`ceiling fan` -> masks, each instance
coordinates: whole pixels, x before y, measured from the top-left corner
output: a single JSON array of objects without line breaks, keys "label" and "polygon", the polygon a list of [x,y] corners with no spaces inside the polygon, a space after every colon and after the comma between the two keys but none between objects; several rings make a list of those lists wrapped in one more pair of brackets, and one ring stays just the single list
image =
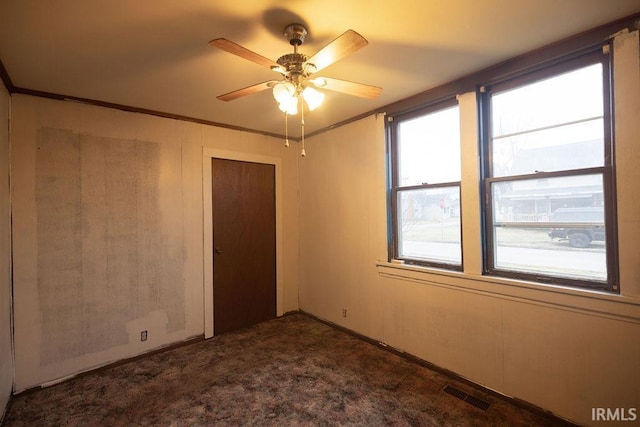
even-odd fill
[{"label": "ceiling fan", "polygon": [[310,57],[298,51],[298,47],[302,45],[308,33],[307,29],[301,24],[291,24],[285,28],[284,35],[293,47],[293,53],[286,54],[274,61],[256,53],[224,38],[213,39],[208,43],[212,46],[221,49],[281,74],[282,79],[263,82],[221,95],[216,98],[225,101],[229,101],[271,88],[281,110],[288,114],[296,114],[298,98],[302,97],[311,111],[321,103],[324,95],[315,89],[324,89],[370,99],[376,98],[383,90],[379,87],[326,77],[312,77],[313,74],[325,68],[368,44],[367,40],[355,31],[348,30]]}]

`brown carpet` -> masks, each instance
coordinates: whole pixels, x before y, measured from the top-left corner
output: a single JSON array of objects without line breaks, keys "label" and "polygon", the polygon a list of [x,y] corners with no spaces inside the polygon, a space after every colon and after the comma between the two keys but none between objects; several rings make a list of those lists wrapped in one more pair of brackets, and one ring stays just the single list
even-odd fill
[{"label": "brown carpet", "polygon": [[[512,404],[501,398],[448,377],[302,314],[294,314],[213,338],[159,353],[124,364],[95,372],[48,388],[15,396],[3,425],[9,426],[129,426],[144,425],[175,426],[242,425],[273,426],[344,425],[383,426],[555,426],[551,420]],[[467,402],[444,391],[448,385],[465,393]],[[483,401],[491,405],[485,410],[479,407]]]}]

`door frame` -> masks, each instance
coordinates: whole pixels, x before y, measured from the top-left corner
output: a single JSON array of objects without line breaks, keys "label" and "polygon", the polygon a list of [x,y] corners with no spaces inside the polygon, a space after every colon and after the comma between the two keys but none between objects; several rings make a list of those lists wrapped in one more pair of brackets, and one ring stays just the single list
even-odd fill
[{"label": "door frame", "polygon": [[203,239],[204,307],[204,334],[206,339],[214,336],[213,263],[213,228],[212,217],[213,213],[212,192],[212,159],[215,158],[273,165],[275,169],[275,185],[276,251],[276,317],[283,316],[283,234],[282,211],[282,186],[281,159],[275,157],[203,147]]}]

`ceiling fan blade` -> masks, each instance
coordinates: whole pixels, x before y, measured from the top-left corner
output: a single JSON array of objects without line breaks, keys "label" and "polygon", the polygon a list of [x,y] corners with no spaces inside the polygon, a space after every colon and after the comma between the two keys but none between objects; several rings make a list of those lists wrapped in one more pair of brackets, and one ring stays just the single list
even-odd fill
[{"label": "ceiling fan blade", "polygon": [[313,64],[315,68],[314,72],[319,71],[367,45],[368,41],[358,33],[352,30],[348,30],[327,45],[306,61],[306,64]]},{"label": "ceiling fan blade", "polygon": [[309,80],[314,85],[319,88],[343,93],[369,99],[374,99],[378,97],[382,91],[382,88],[365,84],[325,77],[317,77],[317,78]]},{"label": "ceiling fan blade", "polygon": [[271,88],[277,81],[273,80],[271,81],[263,82],[224,94],[216,97],[220,100],[225,101],[229,101],[234,100],[241,97],[252,94]]},{"label": "ceiling fan blade", "polygon": [[283,71],[282,67],[278,63],[267,58],[241,46],[229,40],[222,38],[210,40],[209,45],[223,50],[262,66],[279,72]]}]

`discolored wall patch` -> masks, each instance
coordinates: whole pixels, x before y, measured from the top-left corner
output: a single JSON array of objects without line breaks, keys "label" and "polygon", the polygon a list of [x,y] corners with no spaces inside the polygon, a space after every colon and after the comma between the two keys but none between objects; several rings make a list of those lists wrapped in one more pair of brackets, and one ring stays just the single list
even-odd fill
[{"label": "discolored wall patch", "polygon": [[129,340],[127,324],[152,312],[163,311],[167,314],[166,331],[176,331],[185,328],[185,313],[183,273],[184,257],[181,169],[180,145],[169,146],[151,142],[115,139],[75,133],[64,129],[41,128],[37,135],[35,198],[37,221],[37,286],[41,328],[41,366],[127,344]]}]

